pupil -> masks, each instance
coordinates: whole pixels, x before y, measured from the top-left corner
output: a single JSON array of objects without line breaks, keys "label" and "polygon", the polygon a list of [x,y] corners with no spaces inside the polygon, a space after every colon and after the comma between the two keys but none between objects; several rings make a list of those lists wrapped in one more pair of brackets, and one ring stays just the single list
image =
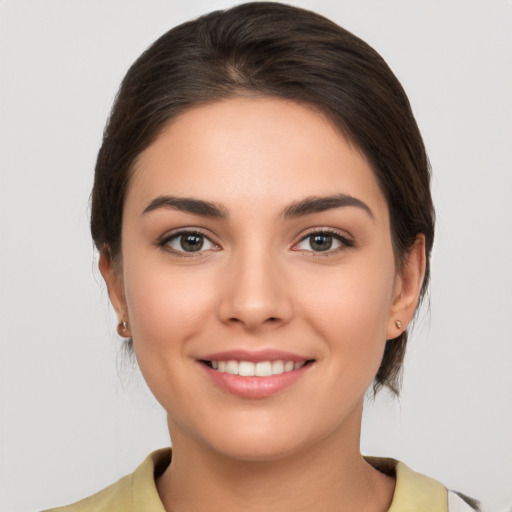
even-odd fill
[{"label": "pupil", "polygon": [[323,234],[313,235],[310,244],[313,250],[318,251],[325,251],[331,248],[332,244],[332,236]]},{"label": "pupil", "polygon": [[180,244],[183,250],[190,252],[194,252],[199,251],[202,247],[204,242],[202,236],[194,234],[188,234],[190,235],[185,235],[181,237]]}]

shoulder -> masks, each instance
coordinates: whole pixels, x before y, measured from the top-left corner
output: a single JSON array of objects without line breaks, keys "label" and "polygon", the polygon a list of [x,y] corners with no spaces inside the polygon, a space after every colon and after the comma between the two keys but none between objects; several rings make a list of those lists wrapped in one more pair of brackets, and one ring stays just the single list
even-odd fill
[{"label": "shoulder", "polygon": [[448,489],[438,481],[420,473],[414,471],[403,463],[393,459],[372,457],[365,457],[367,461],[377,469],[385,473],[394,475],[396,479],[395,491],[389,512],[408,512],[413,510],[417,512],[478,512],[480,509],[477,501]]},{"label": "shoulder", "polygon": [[161,467],[167,467],[170,461],[171,455],[171,449],[163,449],[151,453],[133,473],[125,476],[113,484],[97,493],[71,505],[50,509],[44,512],[135,512],[141,510],[148,512],[166,512],[159,498],[155,483],[155,474],[161,473]]},{"label": "shoulder", "polygon": [[133,474],[130,474],[120,479],[120,480],[99,492],[91,496],[73,504],[67,506],[51,509],[44,512],[101,512],[112,511],[131,510],[130,508],[126,508],[129,504],[132,484]]}]

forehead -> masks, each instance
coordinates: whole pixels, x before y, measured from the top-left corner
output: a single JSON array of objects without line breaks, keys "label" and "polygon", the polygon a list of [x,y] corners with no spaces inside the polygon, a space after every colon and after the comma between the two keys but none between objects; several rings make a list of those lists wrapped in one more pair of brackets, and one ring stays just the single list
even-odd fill
[{"label": "forehead", "polygon": [[128,192],[126,204],[139,203],[139,208],[144,207],[144,203],[161,194],[191,197],[247,207],[264,203],[278,207],[303,196],[320,196],[338,193],[353,195],[373,204],[375,209],[388,209],[370,165],[362,154],[319,112],[305,105],[279,99],[263,98],[234,98],[193,108],[176,118],[138,158]]}]

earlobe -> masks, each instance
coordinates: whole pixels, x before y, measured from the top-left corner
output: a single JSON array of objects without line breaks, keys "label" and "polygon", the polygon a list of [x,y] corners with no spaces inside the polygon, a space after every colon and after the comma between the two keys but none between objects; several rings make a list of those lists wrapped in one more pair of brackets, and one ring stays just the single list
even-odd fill
[{"label": "earlobe", "polygon": [[99,269],[106,284],[110,300],[117,314],[118,320],[118,326],[117,330],[120,336],[125,337],[130,337],[127,314],[127,308],[124,293],[124,289],[122,275],[121,271],[114,264],[110,252],[106,250],[100,251],[99,264]]},{"label": "earlobe", "polygon": [[405,256],[401,273],[397,278],[395,286],[393,303],[390,312],[387,331],[387,339],[393,339],[401,335],[413,317],[418,303],[425,274],[426,263],[425,244],[425,238],[423,234],[418,234],[414,243],[411,249]]}]

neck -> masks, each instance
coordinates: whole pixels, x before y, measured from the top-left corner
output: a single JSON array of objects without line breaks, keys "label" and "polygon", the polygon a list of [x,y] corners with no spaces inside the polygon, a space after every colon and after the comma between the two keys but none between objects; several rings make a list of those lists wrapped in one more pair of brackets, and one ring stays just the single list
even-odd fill
[{"label": "neck", "polygon": [[176,428],[172,428],[173,450],[172,463],[157,481],[158,491],[167,512],[177,512],[193,510],[197,512],[226,512],[243,510],[247,512],[275,512],[279,511],[302,512],[314,510],[344,512],[361,511],[382,512],[388,510],[394,490],[394,480],[380,473],[364,461],[359,452],[360,416],[359,427],[344,432],[346,439],[326,438],[292,455],[264,461],[242,460],[230,457],[211,450],[191,440]]}]

